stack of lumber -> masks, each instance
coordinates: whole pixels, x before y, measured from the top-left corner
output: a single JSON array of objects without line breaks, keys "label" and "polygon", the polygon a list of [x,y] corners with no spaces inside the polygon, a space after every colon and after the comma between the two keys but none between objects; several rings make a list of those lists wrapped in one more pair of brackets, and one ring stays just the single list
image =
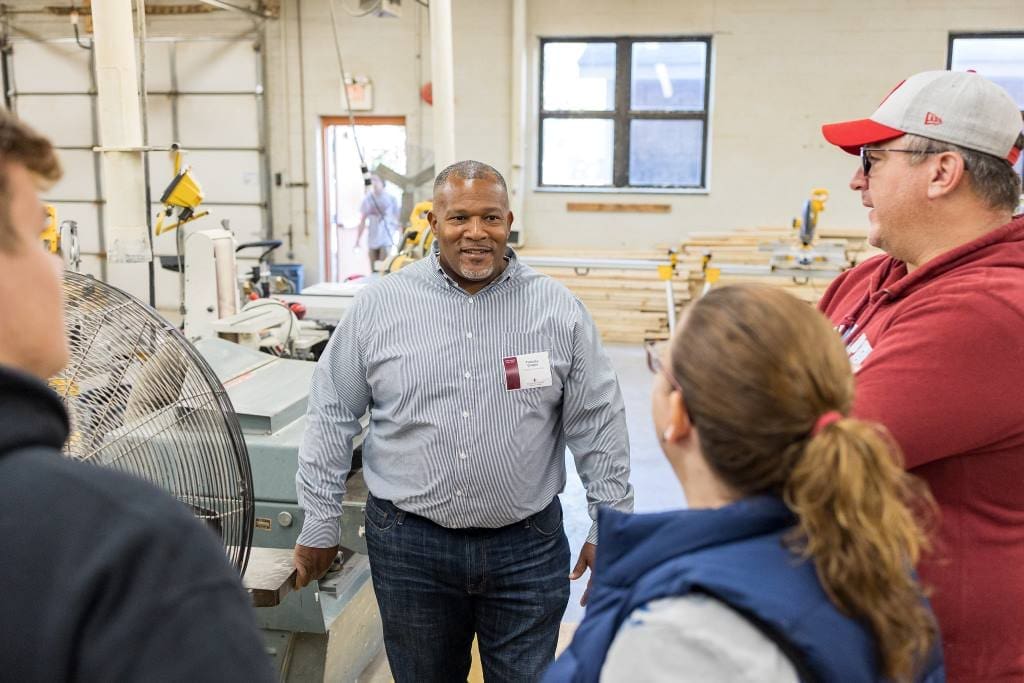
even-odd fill
[{"label": "stack of lumber", "polygon": [[[811,304],[816,304],[831,282],[831,277],[797,277],[769,274],[773,245],[799,245],[792,228],[757,228],[740,230],[730,233],[693,233],[680,245],[680,261],[686,264],[690,273],[689,284],[692,299],[698,297],[705,287],[706,279],[700,264],[705,255],[710,255],[710,266],[723,266],[723,271],[716,283],[717,286],[740,283],[759,283],[778,287]],[[864,233],[834,231],[827,234],[819,234],[817,242],[842,245],[848,265],[854,265],[875,252],[866,244]],[[764,267],[765,274],[729,274],[727,265]]]},{"label": "stack of lumber", "polygon": [[[594,318],[603,340],[610,342],[641,343],[646,340],[668,338],[668,307],[665,281],[659,279],[656,267],[633,269],[584,268],[534,266],[540,271],[558,280],[580,298]],[[521,258],[529,264],[531,257],[548,257],[606,260],[659,260],[668,265],[668,250],[625,252],[526,249],[519,251]],[[677,269],[673,279],[675,306],[678,312],[689,300],[689,273],[684,269]]]},{"label": "stack of lumber", "polygon": [[[519,255],[529,264],[531,257],[554,257],[587,260],[657,260],[668,264],[670,249],[676,252],[678,259],[673,281],[676,316],[689,301],[700,296],[706,285],[703,261],[710,254],[711,263],[765,266],[766,275],[721,275],[715,286],[744,282],[752,282],[780,287],[808,303],[817,303],[831,281],[824,278],[794,278],[767,274],[772,244],[795,243],[793,230],[789,228],[755,228],[726,233],[693,233],[679,244],[656,250],[634,251],[582,251],[576,250],[522,249]],[[654,267],[646,269],[623,268],[619,269],[533,266],[562,283],[577,295],[590,311],[604,340],[608,342],[635,343],[668,338],[667,288]],[[822,231],[818,239],[831,242],[838,240],[844,244],[847,259],[852,266],[878,252],[867,246],[863,231]]]}]

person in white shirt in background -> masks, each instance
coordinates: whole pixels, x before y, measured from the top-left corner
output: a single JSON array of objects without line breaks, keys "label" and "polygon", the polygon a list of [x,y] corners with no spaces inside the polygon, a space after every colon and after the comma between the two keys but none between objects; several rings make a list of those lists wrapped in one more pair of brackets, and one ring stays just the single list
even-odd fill
[{"label": "person in white shirt in background", "polygon": [[399,227],[399,207],[395,198],[384,191],[384,181],[374,173],[371,177],[371,188],[362,200],[360,208],[361,215],[356,240],[357,248],[361,245],[364,233],[368,232],[367,242],[369,263],[371,272],[376,272],[375,264],[387,258],[391,247],[397,244]]}]

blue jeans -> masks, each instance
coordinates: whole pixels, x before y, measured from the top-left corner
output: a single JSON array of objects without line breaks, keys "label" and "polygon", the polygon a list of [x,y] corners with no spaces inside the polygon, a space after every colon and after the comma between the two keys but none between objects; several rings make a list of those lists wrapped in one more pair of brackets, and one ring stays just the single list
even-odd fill
[{"label": "blue jeans", "polygon": [[560,622],[568,601],[570,551],[562,523],[561,505],[557,497],[543,510],[521,522],[497,529],[447,529],[419,516],[413,515],[370,495],[366,507],[366,538],[374,587],[382,618],[385,646],[395,683],[466,682],[471,662],[471,645],[474,633],[478,639],[485,680],[490,683],[535,682],[554,657]]}]

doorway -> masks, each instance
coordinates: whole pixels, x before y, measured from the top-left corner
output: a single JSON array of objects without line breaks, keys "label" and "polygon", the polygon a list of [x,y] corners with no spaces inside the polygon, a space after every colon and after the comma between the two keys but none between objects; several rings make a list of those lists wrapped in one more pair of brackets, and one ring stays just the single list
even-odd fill
[{"label": "doorway", "polygon": [[[321,118],[322,140],[324,155],[324,207],[323,271],[327,281],[335,282],[369,275],[371,271],[368,250],[368,238],[364,233],[361,243],[357,245],[358,229],[361,216],[360,207],[366,192],[356,142],[361,150],[367,166],[371,171],[379,164],[384,164],[400,174],[407,172],[405,117],[355,117],[354,130],[347,117],[326,116]],[[384,189],[401,206],[403,189],[387,182]],[[399,223],[404,226],[407,216],[399,216]]]}]

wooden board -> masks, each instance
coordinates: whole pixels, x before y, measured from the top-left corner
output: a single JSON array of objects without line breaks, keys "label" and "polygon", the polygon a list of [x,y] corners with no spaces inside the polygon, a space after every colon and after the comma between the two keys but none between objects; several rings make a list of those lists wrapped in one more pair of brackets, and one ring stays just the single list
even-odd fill
[{"label": "wooden board", "polygon": [[252,547],[243,580],[243,585],[252,597],[253,607],[270,607],[278,605],[294,587],[296,571],[293,565],[293,550]]},{"label": "wooden board", "polygon": [[593,202],[568,202],[566,205],[568,211],[573,212],[595,212],[636,213],[657,213],[666,214],[671,212],[671,204],[637,203],[615,203]]}]

